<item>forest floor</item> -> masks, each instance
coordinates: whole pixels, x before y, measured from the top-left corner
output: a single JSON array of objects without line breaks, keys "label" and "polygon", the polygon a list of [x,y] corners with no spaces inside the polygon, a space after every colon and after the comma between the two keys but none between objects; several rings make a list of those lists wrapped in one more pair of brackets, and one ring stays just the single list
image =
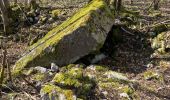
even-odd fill
[{"label": "forest floor", "polygon": [[[161,15],[160,17],[150,15],[143,10],[145,9],[138,9],[148,7],[147,3],[138,2],[134,2],[133,7],[127,0],[125,3],[127,8],[135,10],[140,10],[140,14],[144,17],[137,20],[142,22],[136,26],[138,28],[133,28],[133,25],[127,28],[128,32],[124,30],[120,30],[121,42],[114,43],[114,47],[112,43],[106,48],[109,56],[108,56],[97,63],[99,65],[106,65],[111,69],[118,72],[126,74],[130,80],[135,80],[139,83],[144,87],[147,87],[147,89],[137,88],[136,91],[139,96],[140,96],[140,100],[170,100],[170,58],[153,58],[154,51],[155,52],[151,46],[151,41],[152,37],[148,34],[147,30],[142,30],[142,28],[148,26],[165,21],[170,20],[170,6],[170,2],[166,3],[162,3],[160,11]],[[51,7],[51,5],[41,10],[41,14],[38,18],[46,18],[46,22],[36,22],[32,25],[26,26],[26,27],[21,24],[17,27],[17,32],[9,36],[6,44],[7,46],[7,57],[8,65],[12,67],[16,61],[20,58],[20,56],[29,45],[37,41],[38,39],[43,37],[47,32],[63,22],[84,5],[88,3],[88,0],[80,1],[70,5],[62,1],[58,3],[60,0],[57,3],[60,5],[55,5],[55,7]],[[34,100],[39,99],[40,96],[34,88],[29,85],[25,81],[18,79],[15,84],[19,83],[17,92],[21,93],[13,99],[15,100],[26,98],[23,100]],[[49,12],[56,9],[60,9],[62,12],[55,20],[51,20]],[[5,94],[12,91],[7,91],[6,90],[2,92]],[[145,7],[138,7],[144,4],[146,4]],[[2,54],[0,54],[0,62],[2,59]],[[33,19],[29,18],[27,19],[30,21]],[[4,96],[2,100],[5,100],[5,96]],[[152,2],[148,2],[149,5]],[[142,24],[144,26],[139,26]],[[29,82],[32,83],[34,82]]]}]

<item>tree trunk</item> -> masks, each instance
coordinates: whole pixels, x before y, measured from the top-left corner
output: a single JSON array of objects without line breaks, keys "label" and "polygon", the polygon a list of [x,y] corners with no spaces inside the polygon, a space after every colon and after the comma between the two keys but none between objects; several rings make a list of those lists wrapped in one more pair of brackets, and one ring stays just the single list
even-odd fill
[{"label": "tree trunk", "polygon": [[159,10],[159,4],[160,0],[154,0],[154,10]]},{"label": "tree trunk", "polygon": [[133,0],[130,1],[131,5],[133,4]]},{"label": "tree trunk", "polygon": [[113,2],[116,12],[119,12],[121,9],[122,4],[122,0],[114,0],[114,4]]},{"label": "tree trunk", "polygon": [[9,0],[0,0],[3,1],[6,8],[6,9],[10,9],[10,7]]},{"label": "tree trunk", "polygon": [[122,4],[122,0],[118,0],[117,5],[117,10],[120,11],[121,9]]},{"label": "tree trunk", "polygon": [[17,4],[18,0],[14,0],[14,3]]},{"label": "tree trunk", "polygon": [[38,6],[37,2],[35,1],[37,0],[28,0],[29,8],[32,10],[36,10],[36,9]]},{"label": "tree trunk", "polygon": [[0,10],[2,14],[2,18],[4,26],[4,30],[5,34],[7,34],[11,31],[10,28],[10,22],[8,14],[9,14],[9,4],[8,0],[0,0]]},{"label": "tree trunk", "polygon": [[117,0],[114,0],[114,3],[113,3],[116,10],[117,10]]}]

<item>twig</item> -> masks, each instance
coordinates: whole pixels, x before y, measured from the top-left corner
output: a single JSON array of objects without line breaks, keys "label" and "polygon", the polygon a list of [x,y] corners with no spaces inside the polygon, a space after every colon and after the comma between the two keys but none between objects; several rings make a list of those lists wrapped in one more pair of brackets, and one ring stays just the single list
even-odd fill
[{"label": "twig", "polygon": [[26,79],[25,78],[24,76],[20,77],[29,85],[34,88],[38,93],[39,91],[35,85],[30,82]]},{"label": "twig", "polygon": [[131,35],[135,35],[134,34],[128,31],[122,27],[121,28],[122,30]]},{"label": "twig", "polygon": [[[4,73],[6,66],[6,57],[7,53],[6,48],[2,46],[2,50],[3,48],[2,52],[3,56],[2,60],[2,64],[1,67],[2,65],[1,72],[0,83],[0,87],[1,89],[4,78]],[[2,43],[2,41],[0,42]],[[1,44],[1,45],[2,45],[3,44]]]},{"label": "twig", "polygon": [[[170,20],[166,20],[166,21],[161,22],[148,26],[142,28],[143,31],[145,28],[152,28],[159,25],[164,24],[165,25],[170,24]],[[169,22],[169,23],[168,24],[168,22]]]},{"label": "twig", "polygon": [[31,24],[27,17],[25,13],[22,9],[19,4],[17,4],[20,10],[22,11],[23,15],[29,23],[30,24]]},{"label": "twig", "polygon": [[32,96],[25,91],[22,91],[27,97],[32,99],[33,100],[38,100]]},{"label": "twig", "polygon": [[144,11],[149,10],[152,6],[154,4],[154,0],[152,2],[148,7],[144,8]]},{"label": "twig", "polygon": [[4,86],[13,92],[17,92],[16,91],[9,87],[10,86],[4,85],[2,86]]},{"label": "twig", "polygon": [[11,74],[11,69],[9,65],[8,66],[8,61],[6,59],[7,69],[8,75],[8,79],[9,79],[12,84],[13,82]]}]

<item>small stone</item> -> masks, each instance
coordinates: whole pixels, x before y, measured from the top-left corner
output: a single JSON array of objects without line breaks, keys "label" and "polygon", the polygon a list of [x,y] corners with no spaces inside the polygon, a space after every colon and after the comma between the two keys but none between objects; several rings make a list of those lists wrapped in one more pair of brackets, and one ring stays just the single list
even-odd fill
[{"label": "small stone", "polygon": [[75,95],[73,95],[73,100],[77,100],[77,96]]},{"label": "small stone", "polygon": [[28,17],[29,22],[32,23],[34,22],[34,19],[32,17]]},{"label": "small stone", "polygon": [[37,17],[35,17],[35,22],[38,22],[39,18]]},{"label": "small stone", "polygon": [[35,11],[35,13],[39,15],[40,13],[40,8],[37,8]]},{"label": "small stone", "polygon": [[49,100],[58,100],[56,97],[57,92],[56,91],[52,91],[51,95],[51,99]]},{"label": "small stone", "polygon": [[96,77],[96,75],[88,74],[86,75],[91,79],[95,79]]},{"label": "small stone", "polygon": [[107,91],[103,91],[102,94],[106,95],[104,96],[108,95],[108,92]]},{"label": "small stone", "polygon": [[128,94],[126,93],[121,93],[120,95],[121,99],[123,96],[123,98],[127,98],[130,99]]},{"label": "small stone", "polygon": [[94,59],[93,58],[91,62],[92,64],[96,63],[101,60],[107,57],[106,56],[105,54],[99,54],[97,55],[96,55]]},{"label": "small stone", "polygon": [[147,63],[147,68],[153,68],[153,64],[149,63],[148,65]]},{"label": "small stone", "polygon": [[37,89],[40,90],[42,86],[42,83],[39,81],[38,81],[35,86],[36,86]]},{"label": "small stone", "polygon": [[112,71],[109,71],[104,74],[105,75],[106,75],[108,79],[112,79],[110,78],[117,79],[127,81],[129,80],[127,77],[120,73]]},{"label": "small stone", "polygon": [[66,100],[66,98],[64,94],[59,94],[59,100]]},{"label": "small stone", "polygon": [[121,23],[120,19],[115,19],[115,24],[120,24]]},{"label": "small stone", "polygon": [[148,32],[149,36],[154,37],[156,36],[156,33],[154,32]]},{"label": "small stone", "polygon": [[90,65],[87,69],[95,71],[96,69],[96,67],[94,65]]},{"label": "small stone", "polygon": [[46,68],[39,66],[35,67],[34,69],[40,72],[41,73],[47,73],[48,71]]},{"label": "small stone", "polygon": [[48,21],[50,22],[54,22],[54,19],[53,18],[49,18]]},{"label": "small stone", "polygon": [[41,94],[41,100],[50,100],[50,99],[48,94],[43,94],[45,93]]},{"label": "small stone", "polygon": [[54,63],[51,63],[51,71],[56,72],[60,71],[59,70],[59,67]]}]

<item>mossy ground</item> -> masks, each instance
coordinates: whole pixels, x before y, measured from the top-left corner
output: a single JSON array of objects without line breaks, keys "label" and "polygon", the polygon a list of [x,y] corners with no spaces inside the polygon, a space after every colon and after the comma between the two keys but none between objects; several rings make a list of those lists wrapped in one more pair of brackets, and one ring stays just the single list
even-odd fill
[{"label": "mossy ground", "polygon": [[[128,99],[129,98],[135,98],[136,95],[134,90],[133,89],[128,83],[129,82],[120,81],[122,80],[118,78],[121,77],[127,77],[122,74],[118,73],[120,74],[120,76],[115,78],[109,77],[105,77],[108,76],[103,74],[106,73],[110,72],[112,71],[103,66],[89,66],[86,68],[84,70],[82,65],[73,65],[73,64],[62,68],[60,72],[56,74],[52,81],[53,84],[48,84],[43,87],[41,91],[50,95],[52,92],[53,91],[57,91],[64,94],[66,98],[73,98],[75,95],[77,98],[86,99],[90,99],[87,97],[94,97],[99,99],[103,99],[112,96],[112,95],[113,94],[108,92],[110,91],[114,91],[116,95],[115,94],[116,98]],[[101,91],[105,91],[109,93],[106,96],[103,97],[99,95],[101,95],[102,94],[98,94],[97,90]],[[127,94],[127,97],[122,97],[118,96],[122,93]],[[89,76],[94,75],[94,77],[91,77]],[[94,94],[98,95],[97,97],[93,94]],[[59,97],[57,96],[56,96],[54,97]],[[66,92],[63,91],[68,91]],[[70,93],[71,91],[71,95]],[[90,93],[94,93],[92,94]],[[130,83],[130,80],[129,81]]]}]

